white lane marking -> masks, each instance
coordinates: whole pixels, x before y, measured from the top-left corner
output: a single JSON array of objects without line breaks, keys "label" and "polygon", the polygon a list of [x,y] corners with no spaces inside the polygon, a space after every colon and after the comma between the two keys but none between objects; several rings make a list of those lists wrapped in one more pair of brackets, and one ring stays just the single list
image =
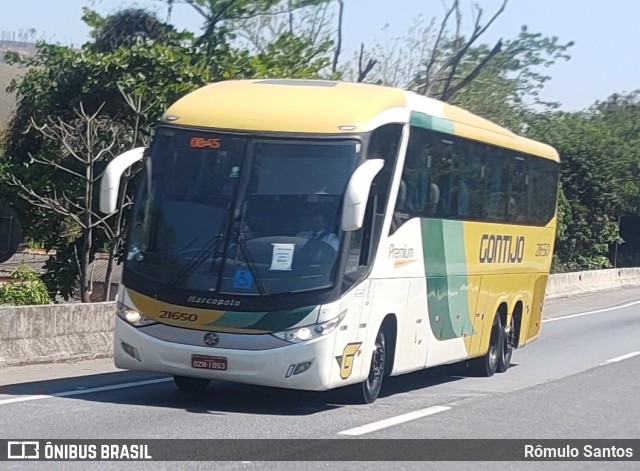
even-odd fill
[{"label": "white lane marking", "polygon": [[636,351],[637,352],[633,352],[623,355],[607,360],[606,359],[606,363],[612,363],[621,361],[640,355],[640,352]]},{"label": "white lane marking", "polygon": [[88,394],[98,392],[108,391],[135,387],[172,381],[172,378],[159,378],[161,379],[156,379],[105,386],[87,389],[67,391],[46,395],[37,395],[16,397],[9,399],[0,400],[0,405],[1,405],[47,399],[58,397],[64,397]]},{"label": "white lane marking", "polygon": [[389,427],[420,418],[446,411],[451,409],[451,407],[441,406],[435,406],[404,414],[399,416],[393,417],[369,424],[340,432],[337,433],[341,435],[357,436],[362,435]]},{"label": "white lane marking", "polygon": [[550,322],[580,317],[593,314],[601,313],[624,308],[640,304],[640,300],[632,302],[617,306],[590,311],[558,317],[551,318],[542,320],[542,322]]}]

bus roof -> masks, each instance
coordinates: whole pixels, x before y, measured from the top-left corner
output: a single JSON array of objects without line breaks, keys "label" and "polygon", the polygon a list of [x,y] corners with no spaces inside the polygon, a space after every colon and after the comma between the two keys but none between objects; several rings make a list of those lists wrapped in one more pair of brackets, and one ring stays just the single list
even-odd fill
[{"label": "bus roof", "polygon": [[226,81],[205,86],[185,96],[170,107],[162,120],[180,125],[250,132],[315,133],[322,134],[349,134],[369,131],[386,122],[410,122],[415,125],[529,153],[558,161],[558,154],[552,147],[517,135],[487,120],[455,106],[396,88],[357,83],[313,80],[258,79]]}]

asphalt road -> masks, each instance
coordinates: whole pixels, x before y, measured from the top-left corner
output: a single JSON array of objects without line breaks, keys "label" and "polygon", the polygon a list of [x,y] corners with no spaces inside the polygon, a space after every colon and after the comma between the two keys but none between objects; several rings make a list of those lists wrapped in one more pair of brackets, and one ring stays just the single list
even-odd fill
[{"label": "asphalt road", "polygon": [[[0,438],[23,439],[219,438],[232,439],[260,439],[269,438],[380,439],[381,445],[388,439],[446,438],[453,439],[640,439],[640,288],[632,288],[546,302],[541,340],[515,352],[509,372],[489,378],[462,377],[456,367],[443,367],[387,379],[381,395],[374,405],[349,405],[340,400],[337,393],[310,393],[215,382],[205,393],[189,394],[178,391],[168,377],[116,370],[109,361],[84,362],[73,365],[51,365],[0,369]],[[250,456],[247,462],[191,463],[193,469],[227,468],[232,469],[363,469],[363,462],[328,463],[324,462],[284,463],[252,462]],[[99,469],[184,469],[184,463],[102,463]],[[600,468],[630,469],[636,463],[553,463],[553,469]],[[86,463],[31,463],[28,469],[89,469]],[[550,463],[491,463],[491,469],[541,469]],[[424,469],[423,463],[367,463],[366,468]],[[444,462],[431,464],[436,469],[477,469],[478,464]],[[0,463],[0,469],[27,469],[20,464]]]}]

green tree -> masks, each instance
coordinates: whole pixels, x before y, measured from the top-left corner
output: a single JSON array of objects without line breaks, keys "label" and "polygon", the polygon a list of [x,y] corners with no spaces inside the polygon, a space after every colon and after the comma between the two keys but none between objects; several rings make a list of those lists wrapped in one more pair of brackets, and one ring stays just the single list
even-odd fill
[{"label": "green tree", "polygon": [[[515,39],[502,41],[501,52],[492,57],[479,72],[475,78],[465,86],[449,96],[448,101],[498,123],[516,132],[523,133],[530,118],[542,112],[556,109],[560,104],[541,100],[540,93],[551,78],[545,71],[561,60],[569,60],[568,50],[574,45],[572,41],[561,43],[557,37],[547,37],[539,33],[532,33],[524,25]],[[489,45],[480,45],[469,50],[466,57],[459,67],[464,75],[472,72],[489,53]],[[436,86],[434,90],[438,92],[440,88]]]},{"label": "green tree", "polygon": [[121,47],[131,47],[136,44],[143,43],[152,43],[156,41],[167,42],[175,41],[176,37],[174,27],[163,22],[143,9],[127,9],[118,12],[106,18],[102,18],[92,12],[87,12],[87,17],[91,16],[91,21],[94,27],[92,34],[94,38],[93,48],[97,51],[112,51]]},{"label": "green tree", "polygon": [[256,53],[251,53],[247,50],[230,52],[230,56],[235,59],[230,60],[225,72],[225,78],[320,78],[320,72],[330,66],[330,51],[332,43],[328,41],[321,43],[314,43],[310,40],[285,32],[262,50]]},{"label": "green tree", "polygon": [[[148,143],[152,126],[169,103],[186,93],[212,80],[211,61],[194,45],[193,34],[174,31],[170,26],[160,27],[153,15],[130,11],[104,18],[86,9],[84,19],[94,30],[95,41],[90,41],[79,50],[40,43],[36,57],[29,60],[11,54],[8,60],[30,68],[23,79],[13,83],[11,89],[17,93],[18,105],[8,130],[3,164],[5,180],[27,184],[29,188],[4,186],[2,190],[6,199],[16,201],[19,193],[27,197],[20,209],[21,216],[29,230],[28,237],[42,242],[45,248],[56,249],[47,266],[49,275],[44,277],[52,293],[67,298],[71,295],[76,281],[80,281],[82,298],[88,300],[89,282],[85,272],[97,248],[108,244],[116,248],[123,235],[121,230],[122,216],[104,225],[97,217],[88,222],[69,206],[72,202],[94,213],[95,195],[89,195],[73,174],[59,169],[77,170],[77,164],[61,139],[50,139],[36,128],[44,123],[69,123],[76,119],[75,112],[82,107],[87,115],[93,116],[100,110],[100,125],[96,132],[103,134],[111,127],[117,128],[119,137],[111,148],[113,154]],[[99,175],[106,162],[96,162],[95,176]],[[62,193],[68,207],[59,205]],[[117,30],[121,24],[129,24],[127,28]]]},{"label": "green tree", "polygon": [[31,184],[22,181],[12,175],[9,182],[19,188],[19,196],[34,206],[53,212],[69,220],[76,229],[81,242],[79,250],[75,255],[75,266],[80,285],[81,300],[89,303],[91,281],[88,275],[88,269],[93,257],[95,238],[94,231],[101,229],[109,231],[109,227],[104,217],[96,211],[97,190],[100,174],[100,170],[113,155],[112,152],[120,138],[120,128],[109,120],[100,116],[100,109],[93,115],[87,114],[81,103],[74,119],[70,121],[52,120],[44,124],[39,124],[32,121],[32,127],[43,136],[48,147],[57,158],[45,156],[31,158],[34,164],[39,170],[52,170],[67,174],[62,184],[52,181],[49,187],[36,191]]},{"label": "green tree", "polygon": [[628,214],[638,214],[640,210],[640,183],[637,178],[640,167],[640,89],[626,94],[614,94],[604,101],[598,101],[588,110],[592,121],[606,128],[610,134],[618,138],[620,150],[620,157],[616,164],[619,175],[615,183],[622,200],[621,216]]},{"label": "green tree", "polygon": [[605,268],[610,266],[609,254],[611,245],[618,239],[617,217],[624,208],[627,196],[623,187],[615,183],[628,178],[628,168],[624,163],[627,159],[625,143],[611,131],[610,127],[594,119],[590,113],[551,113],[539,116],[531,122],[530,135],[555,147],[561,155],[561,184],[562,191],[559,203],[559,226],[556,245],[556,269],[560,271]]},{"label": "green tree", "polygon": [[[235,38],[238,22],[276,15],[288,14],[305,7],[329,2],[331,0],[174,0],[159,0],[168,4],[170,8],[176,3],[186,4],[199,14],[203,20],[202,33],[196,38],[196,45],[204,47],[207,55],[219,55],[228,53],[231,48],[230,41]],[[292,35],[294,31],[289,31]]]},{"label": "green tree", "polygon": [[551,77],[544,71],[559,61],[569,59],[568,53],[574,42],[561,42],[557,36],[548,37],[531,31],[524,25],[515,39],[500,39],[493,45],[483,44],[482,37],[507,7],[507,0],[485,21],[483,10],[477,5],[470,32],[466,37],[463,33],[463,19],[458,0],[453,0],[442,21],[438,24],[435,18],[428,20],[421,16],[417,17],[404,36],[376,41],[371,51],[360,54],[358,67],[347,67],[345,74],[353,79],[358,75],[366,75],[365,81],[369,82],[402,87],[460,106],[518,132],[524,131],[530,113],[556,108],[557,103],[547,103],[540,100],[540,92]]},{"label": "green tree", "polygon": [[[30,195],[18,210],[25,227],[29,228],[27,237],[41,241],[44,247],[58,250],[48,266],[50,275],[46,277],[51,291],[68,297],[79,264],[81,273],[93,258],[94,248],[108,246],[111,252],[116,251],[125,233],[120,226],[128,219],[121,214],[114,220],[94,227],[100,231],[87,234],[87,225],[79,223],[70,210],[56,211],[52,207],[56,192],[76,204],[82,200],[84,208],[93,208],[95,197],[87,198],[86,188],[74,181],[73,175],[60,168],[74,169],[73,157],[62,140],[48,139],[32,125],[50,122],[72,122],[81,105],[88,116],[100,116],[102,133],[107,122],[118,128],[120,138],[110,150],[113,154],[148,144],[154,124],[169,105],[185,94],[208,83],[225,79],[263,77],[318,77],[330,62],[330,44],[326,41],[318,44],[290,33],[279,35],[261,51],[233,48],[227,43],[209,42],[188,32],[176,31],[153,16],[137,10],[130,10],[104,18],[87,9],[83,18],[93,30],[93,39],[79,49],[39,43],[35,57],[28,59],[10,53],[8,61],[29,68],[24,77],[13,82],[9,89],[17,94],[17,109],[8,127],[0,169],[4,180],[29,185],[21,187],[1,185],[0,199],[18,200],[18,194]],[[245,15],[257,14],[275,2],[228,1],[224,2],[191,2],[213,8],[209,24],[221,27],[220,37],[227,41],[230,21]],[[51,204],[35,204],[34,195],[47,198]],[[87,291],[86,277],[79,276],[83,292]],[[69,256],[79,246],[82,256]],[[94,175],[99,175],[101,162]],[[62,286],[55,280],[63,280]]]},{"label": "green tree", "polygon": [[605,268],[612,265],[612,254],[619,239],[619,220],[625,216],[637,216],[640,209],[640,183],[637,178],[640,165],[640,90],[626,94],[615,94],[603,101],[597,102],[587,110],[577,113],[551,113],[531,115],[527,131],[530,136],[545,141],[557,148],[560,153],[562,172],[561,176],[562,190],[559,201],[559,213],[556,258],[556,270],[572,270]]}]

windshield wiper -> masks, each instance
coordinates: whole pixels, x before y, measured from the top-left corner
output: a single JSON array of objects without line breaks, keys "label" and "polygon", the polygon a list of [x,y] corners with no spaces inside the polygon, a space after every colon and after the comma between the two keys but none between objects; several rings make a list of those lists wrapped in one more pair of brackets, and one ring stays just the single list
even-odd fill
[{"label": "windshield wiper", "polygon": [[218,233],[213,236],[202,248],[200,253],[196,257],[181,268],[175,274],[167,284],[169,290],[177,287],[176,283],[183,277],[199,267],[207,258],[211,253],[215,262],[216,252],[220,242],[224,240],[224,234]]},{"label": "windshield wiper", "polygon": [[246,263],[256,283],[259,294],[263,296],[269,305],[271,311],[275,310],[271,296],[263,284],[254,263],[248,247],[241,231],[235,233],[235,241],[237,246],[239,246]]}]

